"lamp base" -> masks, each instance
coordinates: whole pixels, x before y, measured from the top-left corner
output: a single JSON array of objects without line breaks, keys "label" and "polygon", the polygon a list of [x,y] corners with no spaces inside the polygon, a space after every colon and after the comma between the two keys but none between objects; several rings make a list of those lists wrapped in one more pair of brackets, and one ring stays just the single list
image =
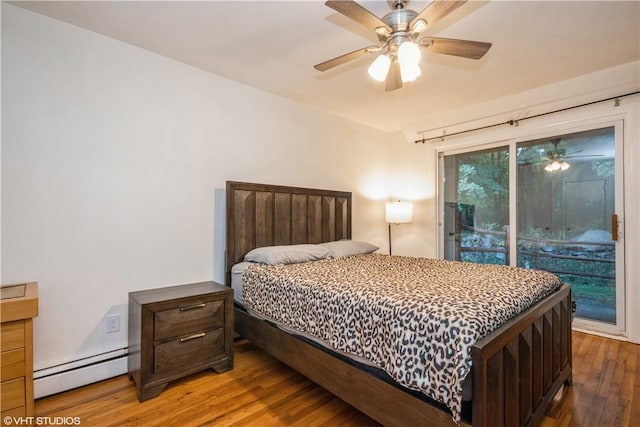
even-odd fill
[{"label": "lamp base", "polygon": [[391,224],[390,222],[388,226],[389,228],[388,232],[389,248],[389,255],[392,255],[391,240]]}]

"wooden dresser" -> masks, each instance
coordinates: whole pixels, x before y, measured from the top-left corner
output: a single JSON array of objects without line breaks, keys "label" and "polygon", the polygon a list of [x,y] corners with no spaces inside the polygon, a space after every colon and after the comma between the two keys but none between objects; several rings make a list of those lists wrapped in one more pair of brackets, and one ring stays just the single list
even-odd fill
[{"label": "wooden dresser", "polygon": [[197,283],[133,292],[129,293],[129,343],[128,370],[130,378],[135,381],[139,402],[156,396],[163,391],[170,381],[210,368],[219,373],[233,368],[233,292],[231,288],[212,282]]},{"label": "wooden dresser", "polygon": [[0,410],[2,419],[7,416],[14,417],[27,417],[34,416],[33,369],[33,329],[32,318],[38,316],[38,290],[36,282],[13,285],[5,285],[1,287],[0,308],[0,345],[1,349],[0,372],[1,377]]}]

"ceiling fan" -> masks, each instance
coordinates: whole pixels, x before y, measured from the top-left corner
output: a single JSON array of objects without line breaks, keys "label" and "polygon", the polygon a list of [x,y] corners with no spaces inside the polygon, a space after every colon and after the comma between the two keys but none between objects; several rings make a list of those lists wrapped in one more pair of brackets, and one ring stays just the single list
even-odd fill
[{"label": "ceiling fan", "polygon": [[375,32],[381,46],[372,45],[334,58],[313,66],[317,71],[325,71],[371,53],[381,53],[368,69],[370,76],[379,81],[385,81],[385,91],[391,91],[401,88],[404,82],[413,81],[421,74],[418,64],[420,57],[420,47],[430,52],[458,56],[471,59],[480,59],[491,48],[491,43],[434,37],[423,35],[426,29],[464,4],[467,0],[454,1],[446,0],[435,0],[419,13],[405,8],[406,0],[394,0],[392,4],[393,10],[381,18],[379,18],[357,3],[350,0],[329,0],[324,4]]},{"label": "ceiling fan", "polygon": [[584,150],[580,150],[569,153],[568,154],[566,148],[559,148],[558,146],[562,141],[562,139],[552,139],[549,141],[554,147],[550,150],[546,151],[545,156],[541,159],[546,162],[544,170],[551,172],[558,170],[567,170],[571,165],[565,159],[595,157],[603,157],[603,154],[579,154]]},{"label": "ceiling fan", "polygon": [[558,147],[564,141],[559,138],[547,140],[553,146],[551,149],[545,150],[541,148],[536,148],[531,154],[519,153],[518,157],[522,156],[523,157],[522,161],[518,161],[518,165],[539,164],[543,164],[546,171],[551,172],[557,171],[559,170],[564,171],[570,168],[571,165],[565,160],[570,159],[575,159],[593,157],[603,157],[603,154],[579,154],[584,150],[579,150],[568,153],[567,149]]},{"label": "ceiling fan", "polygon": [[544,169],[549,172],[552,172],[558,170],[567,170],[571,165],[565,161],[566,155],[566,149],[562,148],[557,148],[562,139],[554,139],[549,141],[553,145],[553,149],[546,151],[545,155],[543,159],[546,163]]}]

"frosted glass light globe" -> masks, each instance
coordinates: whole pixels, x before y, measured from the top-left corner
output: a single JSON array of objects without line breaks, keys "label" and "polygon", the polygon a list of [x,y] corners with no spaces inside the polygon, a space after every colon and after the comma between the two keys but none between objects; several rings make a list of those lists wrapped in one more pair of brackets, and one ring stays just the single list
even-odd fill
[{"label": "frosted glass light globe", "polygon": [[401,65],[404,64],[416,64],[420,61],[421,55],[420,49],[416,43],[410,42],[403,42],[398,49],[398,59]]},{"label": "frosted glass light globe", "polygon": [[390,58],[386,55],[379,55],[370,66],[368,70],[369,75],[375,80],[381,82],[385,80],[390,67]]},{"label": "frosted glass light globe", "polygon": [[401,63],[400,66],[402,82],[404,83],[413,81],[421,75],[421,71],[417,63],[413,63],[405,64]]}]

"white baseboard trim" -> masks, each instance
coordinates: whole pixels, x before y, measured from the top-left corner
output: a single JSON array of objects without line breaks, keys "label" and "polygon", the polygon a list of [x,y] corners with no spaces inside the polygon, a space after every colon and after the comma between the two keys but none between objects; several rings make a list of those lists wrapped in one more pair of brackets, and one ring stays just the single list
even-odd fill
[{"label": "white baseboard trim", "polygon": [[110,378],[127,373],[127,348],[117,350],[55,366],[38,370],[34,372],[34,398],[40,398]]}]

